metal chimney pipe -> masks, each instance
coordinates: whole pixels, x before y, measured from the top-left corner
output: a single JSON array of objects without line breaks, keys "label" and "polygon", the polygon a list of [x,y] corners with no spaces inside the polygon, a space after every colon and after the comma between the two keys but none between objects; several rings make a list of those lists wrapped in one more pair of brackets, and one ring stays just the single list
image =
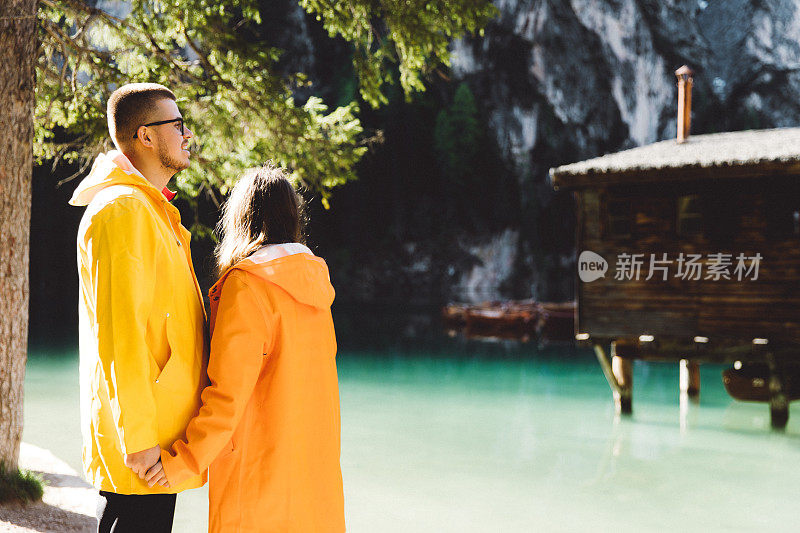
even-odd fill
[{"label": "metal chimney pipe", "polygon": [[691,116],[691,96],[693,80],[692,75],[695,73],[685,64],[674,72],[678,79],[678,94],[677,143],[683,143],[687,141],[690,134]]}]

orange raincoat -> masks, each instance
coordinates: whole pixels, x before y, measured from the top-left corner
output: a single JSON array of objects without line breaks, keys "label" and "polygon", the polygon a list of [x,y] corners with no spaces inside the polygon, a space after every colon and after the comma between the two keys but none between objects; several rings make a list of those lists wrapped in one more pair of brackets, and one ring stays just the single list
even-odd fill
[{"label": "orange raincoat", "polygon": [[209,467],[209,532],[340,532],[345,530],[342,478],[340,468],[340,421],[335,338],[330,308],[334,295],[325,262],[299,243],[266,246],[226,272],[210,291],[211,309],[210,320],[212,337],[208,373],[211,383],[202,393],[203,407],[186,429],[186,439],[175,442],[171,451],[162,450],[162,463],[169,484],[177,484]]}]

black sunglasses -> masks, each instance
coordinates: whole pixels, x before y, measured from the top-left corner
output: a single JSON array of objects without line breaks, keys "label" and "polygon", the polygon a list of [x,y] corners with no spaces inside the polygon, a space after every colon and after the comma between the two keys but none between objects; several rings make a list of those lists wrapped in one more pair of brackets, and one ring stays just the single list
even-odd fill
[{"label": "black sunglasses", "polygon": [[[141,125],[147,127],[151,126],[162,125],[176,122],[180,122],[180,130],[181,136],[184,136],[184,118],[179,118],[153,122]],[[137,138],[138,132],[138,127],[137,130],[134,134],[133,138]]]}]

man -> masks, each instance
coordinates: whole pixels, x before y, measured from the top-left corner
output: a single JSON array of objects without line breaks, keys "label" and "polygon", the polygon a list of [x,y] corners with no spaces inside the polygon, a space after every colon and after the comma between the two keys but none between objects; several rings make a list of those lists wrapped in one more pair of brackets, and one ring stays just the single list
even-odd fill
[{"label": "man", "polygon": [[205,473],[172,487],[150,487],[138,477],[159,460],[160,449],[183,437],[185,427],[200,407],[200,393],[206,381],[205,313],[189,250],[190,233],[181,225],[179,211],[168,202],[173,195],[165,186],[174,174],[190,165],[189,141],[194,134],[185,126],[173,92],[158,84],[128,84],[114,91],[107,104],[108,128],[117,150],[98,156],[91,171],[74,192],[70,204],[87,207],[78,231],[78,264],[80,287],[80,363],[83,464],[86,476],[100,491],[98,506],[99,532],[171,532],[177,492],[205,484]]}]

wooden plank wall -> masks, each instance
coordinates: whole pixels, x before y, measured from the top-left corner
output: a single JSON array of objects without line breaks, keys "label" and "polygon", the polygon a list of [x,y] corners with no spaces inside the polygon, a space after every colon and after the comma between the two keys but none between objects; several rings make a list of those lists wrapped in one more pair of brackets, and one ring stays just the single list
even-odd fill
[{"label": "wooden plank wall", "polygon": [[[800,236],[789,233],[778,236],[770,230],[769,217],[777,202],[793,202],[800,207],[800,177],[783,176],[742,181],[723,180],[582,190],[578,192],[577,251],[590,250],[602,255],[610,264],[606,277],[587,283],[578,280],[578,331],[590,333],[594,337],[629,337],[644,334],[691,339],[695,336],[749,340],[757,337],[800,343]],[[757,280],[709,280],[686,280],[675,277],[680,252],[698,254],[731,253],[734,260],[740,252],[750,257],[759,252],[762,257]],[[707,224],[702,234],[682,238],[677,232],[677,197],[697,193],[703,198],[703,211]],[[632,208],[633,226],[630,238],[613,238],[608,235],[606,206],[611,199],[628,199]],[[616,257],[622,253],[644,253],[645,259],[640,281],[615,280]],[[647,281],[650,253],[659,258],[664,252],[671,261],[669,279],[662,282],[660,272]],[[704,259],[703,278],[707,273]]]}]

